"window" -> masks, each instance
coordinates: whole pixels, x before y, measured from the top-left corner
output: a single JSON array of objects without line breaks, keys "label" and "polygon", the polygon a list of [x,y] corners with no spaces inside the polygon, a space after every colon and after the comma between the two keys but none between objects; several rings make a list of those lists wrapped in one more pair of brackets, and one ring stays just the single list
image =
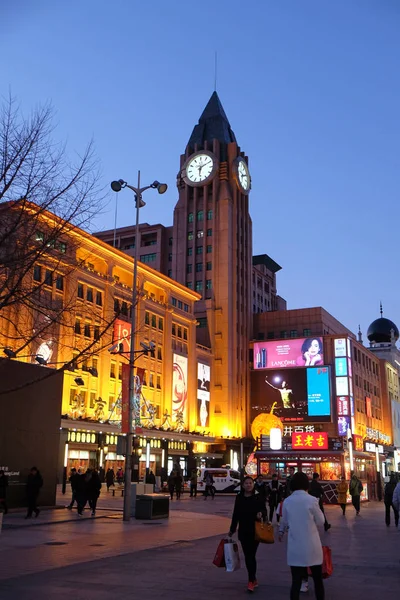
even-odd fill
[{"label": "window", "polygon": [[84,330],[84,336],[88,338],[92,337],[91,336],[91,330],[90,323],[86,322],[85,321]]},{"label": "window", "polygon": [[194,236],[193,235],[193,231],[189,231],[188,234],[188,239],[189,241],[193,240]]},{"label": "window", "polygon": [[46,270],[45,274],[44,283],[45,285],[52,286],[53,284],[53,275],[52,271],[48,270]]},{"label": "window", "polygon": [[212,290],[212,280],[210,279],[208,280],[206,280],[206,289],[210,290],[211,288]]},{"label": "window", "polygon": [[188,222],[191,223],[194,221],[194,215],[192,212],[188,214]]},{"label": "window", "polygon": [[205,211],[201,210],[197,212],[197,221],[203,221],[204,219],[204,212]]},{"label": "window", "polygon": [[84,297],[84,288],[82,283],[78,283],[77,293],[77,297],[81,299],[85,298]]},{"label": "window", "polygon": [[196,263],[196,272],[202,272],[203,268],[203,264],[201,263]]},{"label": "window", "polygon": [[112,361],[110,364],[110,378],[115,379],[116,377],[116,363]]},{"label": "window", "polygon": [[57,247],[58,245],[58,249],[61,253],[65,254],[67,249],[67,244],[64,242],[58,242]]},{"label": "window", "polygon": [[94,328],[94,336],[93,336],[96,341],[100,340],[100,327],[99,325],[95,325]]},{"label": "window", "polygon": [[121,308],[121,314],[125,316],[128,316],[128,305],[126,301],[122,301]]},{"label": "window", "polygon": [[158,360],[162,360],[162,348],[163,347],[159,346],[157,348],[157,358]]},{"label": "window", "polygon": [[88,287],[87,290],[86,297],[88,302],[93,302],[93,289]]},{"label": "window", "polygon": [[169,253],[168,256],[168,261],[171,262],[172,260],[172,253]]},{"label": "window", "polygon": [[152,314],[151,317],[151,326],[155,328],[157,327],[157,318],[155,314]]},{"label": "window", "polygon": [[184,340],[188,340],[188,330],[187,328],[183,328],[183,338]]},{"label": "window", "polygon": [[187,248],[187,256],[192,256],[193,252],[193,248],[192,247],[188,247],[190,248]]},{"label": "window", "polygon": [[212,251],[212,245],[207,245],[207,253],[211,253]]},{"label": "window", "polygon": [[40,231],[38,231],[36,232],[35,241],[39,242],[43,242],[44,240],[44,233]]},{"label": "window", "polygon": [[207,220],[212,220],[213,216],[213,212],[211,209],[207,211]]},{"label": "window", "polygon": [[274,339],[274,332],[268,332],[267,335],[267,339]]},{"label": "window", "polygon": [[189,306],[188,304],[184,304],[184,310],[185,312],[189,312]]},{"label": "window", "polygon": [[74,330],[76,334],[80,335],[81,333],[81,323],[80,319],[77,318],[75,322],[75,325]]},{"label": "window", "polygon": [[147,372],[148,371],[144,370],[143,375],[143,380],[142,382],[144,386],[147,386]]},{"label": "window", "polygon": [[206,263],[206,269],[207,271],[211,271],[212,269],[212,262],[210,261]]},{"label": "window", "polygon": [[192,273],[192,266],[194,266],[190,263],[188,264],[187,265],[187,273]]},{"label": "window", "polygon": [[156,382],[157,388],[157,389],[161,389],[161,375],[157,374],[157,379],[156,377],[157,384]]},{"label": "window", "polygon": [[172,246],[173,244],[173,239],[171,236],[169,239],[169,246]]},{"label": "window", "polygon": [[311,335],[311,330],[312,329],[307,328],[303,329],[303,333],[304,337],[310,337]]},{"label": "window", "polygon": [[202,239],[204,237],[204,233],[203,230],[199,230],[197,233],[197,237],[198,239]]},{"label": "window", "polygon": [[140,260],[145,263],[148,263],[156,261],[157,254],[156,253],[152,253],[150,254],[145,254],[140,256]]},{"label": "window", "polygon": [[291,330],[290,333],[290,337],[292,338],[296,338],[297,336],[297,330]]},{"label": "window", "polygon": [[284,339],[286,339],[288,336],[287,331],[281,331],[280,333],[280,337]]},{"label": "window", "polygon": [[206,328],[207,326],[207,317],[197,318],[198,326],[200,328]]},{"label": "window", "polygon": [[163,331],[163,318],[161,317],[159,317],[158,322],[158,329],[161,331]]},{"label": "window", "polygon": [[176,336],[176,325],[174,322],[172,325],[172,335],[175,336]]},{"label": "window", "polygon": [[64,287],[63,282],[63,276],[59,274],[57,274],[56,277],[56,290],[63,291]]},{"label": "window", "polygon": [[149,379],[149,387],[154,388],[154,373],[150,372]]},{"label": "window", "polygon": [[193,289],[193,285],[192,281],[188,281],[187,280],[186,285],[187,288],[192,290]]},{"label": "window", "polygon": [[176,307],[177,305],[177,299],[173,297],[172,298],[172,305]]},{"label": "window", "polygon": [[150,324],[150,313],[147,311],[145,311],[145,324],[148,325]]},{"label": "window", "polygon": [[96,305],[98,306],[102,306],[102,292],[100,291],[96,291]]},{"label": "window", "polygon": [[122,364],[119,363],[118,366],[118,378],[121,382],[122,380]]},{"label": "window", "polygon": [[269,291],[269,284],[268,282],[264,282],[264,291],[265,293],[269,293],[270,289]]},{"label": "window", "polygon": [[179,299],[178,304],[178,308],[182,310],[183,306],[182,300],[181,302]]},{"label": "window", "polygon": [[196,281],[195,286],[195,290],[198,291],[202,291],[203,289],[203,285],[202,281]]},{"label": "window", "polygon": [[178,338],[182,338],[182,327],[180,326],[178,326],[177,331],[177,336]]},{"label": "window", "polygon": [[34,281],[41,282],[41,277],[42,279],[41,272],[41,267],[36,265],[34,266],[33,277]]},{"label": "window", "polygon": [[212,229],[210,228],[211,229],[207,229],[207,237],[211,237],[212,235]]},{"label": "window", "polygon": [[198,255],[202,255],[203,253],[203,246],[197,246],[196,249],[196,254]]},{"label": "window", "polygon": [[167,274],[167,276],[171,278],[172,276],[172,269],[168,269]]}]

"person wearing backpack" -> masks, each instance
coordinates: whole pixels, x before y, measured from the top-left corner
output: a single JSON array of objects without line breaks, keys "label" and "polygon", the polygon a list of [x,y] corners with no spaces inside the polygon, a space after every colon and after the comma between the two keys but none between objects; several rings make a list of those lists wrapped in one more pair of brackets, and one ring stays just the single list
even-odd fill
[{"label": "person wearing backpack", "polygon": [[385,516],[386,526],[390,526],[390,519],[391,507],[394,512],[395,526],[398,527],[399,521],[399,511],[393,503],[393,497],[395,489],[397,485],[396,476],[392,474],[388,483],[386,483],[384,491]]},{"label": "person wearing backpack", "polygon": [[356,515],[359,516],[360,512],[360,496],[363,490],[363,486],[361,480],[353,473],[350,482],[349,488],[349,492],[352,498],[352,503],[356,511]]}]

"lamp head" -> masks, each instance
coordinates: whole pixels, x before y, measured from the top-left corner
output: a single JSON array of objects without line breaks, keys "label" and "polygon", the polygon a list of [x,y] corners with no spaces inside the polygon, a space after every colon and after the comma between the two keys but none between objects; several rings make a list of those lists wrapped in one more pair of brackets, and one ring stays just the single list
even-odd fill
[{"label": "lamp head", "polygon": [[38,356],[35,356],[35,360],[38,364],[43,366],[47,364],[47,360],[41,356],[40,355],[36,355]]},{"label": "lamp head", "polygon": [[77,386],[83,386],[84,384],[84,379],[83,381],[82,377],[76,377],[74,380]]},{"label": "lamp head", "polygon": [[156,180],[151,184],[151,186],[149,187],[156,189],[158,189],[157,190],[159,194],[163,194],[167,191],[168,187],[166,183],[161,183]]},{"label": "lamp head", "polygon": [[111,182],[111,187],[114,192],[118,192],[122,190],[121,189],[127,185],[125,181],[121,179],[120,180],[116,180]]},{"label": "lamp head", "polygon": [[9,358],[16,358],[16,353],[10,348],[4,348],[3,353]]}]

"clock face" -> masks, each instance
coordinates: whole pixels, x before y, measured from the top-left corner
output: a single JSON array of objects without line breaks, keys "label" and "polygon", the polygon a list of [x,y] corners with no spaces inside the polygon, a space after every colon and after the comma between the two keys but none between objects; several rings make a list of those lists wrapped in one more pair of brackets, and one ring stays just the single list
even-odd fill
[{"label": "clock face", "polygon": [[237,172],[238,182],[243,190],[247,193],[250,189],[250,176],[248,168],[246,162],[242,159],[240,159],[237,164]]},{"label": "clock face", "polygon": [[215,162],[211,153],[206,153],[202,152],[195,155],[188,160],[185,170],[185,178],[189,184],[199,184],[204,182],[212,175],[215,170]]}]

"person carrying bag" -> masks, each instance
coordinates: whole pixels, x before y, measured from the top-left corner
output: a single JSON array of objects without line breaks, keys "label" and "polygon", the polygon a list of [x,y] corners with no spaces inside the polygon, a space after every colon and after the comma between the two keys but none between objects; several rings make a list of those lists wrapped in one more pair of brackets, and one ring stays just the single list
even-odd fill
[{"label": "person carrying bag", "polygon": [[274,543],[274,530],[272,524],[269,522],[260,521],[256,521],[255,526],[255,538],[256,542],[270,544]]},{"label": "person carrying bag", "polygon": [[243,481],[241,492],[237,495],[236,499],[229,533],[227,537],[231,538],[239,525],[238,536],[245,558],[246,567],[248,572],[248,591],[252,593],[258,585],[256,577],[257,564],[256,561],[256,553],[260,542],[256,540],[256,521],[265,519],[267,515],[265,504],[260,496],[255,492],[253,479],[248,475]]}]

